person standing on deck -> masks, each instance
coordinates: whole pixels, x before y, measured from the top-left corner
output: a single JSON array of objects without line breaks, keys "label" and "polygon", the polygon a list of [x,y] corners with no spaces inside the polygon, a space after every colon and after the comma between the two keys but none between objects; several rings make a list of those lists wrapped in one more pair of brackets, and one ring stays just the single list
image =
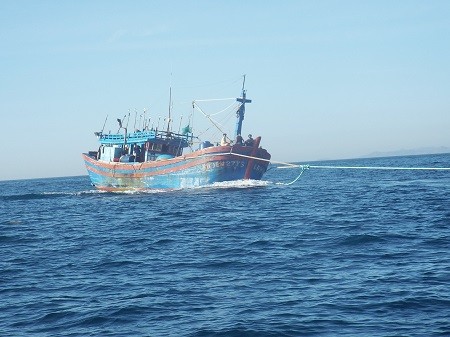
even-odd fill
[{"label": "person standing on deck", "polygon": [[227,135],[228,134],[224,133],[222,138],[221,141],[220,145],[223,146],[227,146],[231,144],[227,141]]},{"label": "person standing on deck", "polygon": [[245,145],[248,146],[253,146],[254,142],[254,138],[253,140],[251,133],[250,135],[249,133],[248,138],[245,142]]}]

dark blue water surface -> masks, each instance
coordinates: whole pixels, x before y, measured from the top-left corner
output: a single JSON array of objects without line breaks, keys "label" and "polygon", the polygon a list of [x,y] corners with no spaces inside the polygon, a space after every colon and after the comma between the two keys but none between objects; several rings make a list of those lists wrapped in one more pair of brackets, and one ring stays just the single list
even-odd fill
[{"label": "dark blue water surface", "polygon": [[[295,184],[288,186],[280,184],[292,181],[299,173],[298,169],[274,169],[269,171],[262,182],[243,182],[198,189],[141,193],[101,193],[92,189],[87,176],[0,182],[0,336],[408,336],[450,336],[450,171],[389,171],[310,168]],[[450,167],[450,154],[341,161],[313,164],[334,165],[424,167]]]}]

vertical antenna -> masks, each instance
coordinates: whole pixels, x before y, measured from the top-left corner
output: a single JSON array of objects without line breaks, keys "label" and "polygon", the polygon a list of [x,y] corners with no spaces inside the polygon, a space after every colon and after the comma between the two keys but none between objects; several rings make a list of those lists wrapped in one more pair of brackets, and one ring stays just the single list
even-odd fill
[{"label": "vertical antenna", "polygon": [[108,115],[107,115],[102,129],[101,133],[103,134],[104,129],[108,118]]},{"label": "vertical antenna", "polygon": [[170,131],[171,112],[172,98],[172,90],[170,85],[169,94],[169,107],[168,112],[167,129],[167,133],[171,132]]},{"label": "vertical antenna", "polygon": [[179,127],[178,132],[178,134],[180,134],[182,121],[183,117],[182,115],[181,115]]},{"label": "vertical antenna", "polygon": [[137,109],[135,109],[135,114],[134,129],[134,133],[136,131],[136,127],[137,115]]},{"label": "vertical antenna", "polygon": [[[131,109],[128,109],[128,118],[126,126],[127,128],[130,120]],[[124,119],[126,116],[125,114],[125,116]]]},{"label": "vertical antenna", "polygon": [[[142,125],[142,130],[144,131],[146,128],[146,109],[144,108],[143,116]],[[142,115],[141,116],[142,118]]]}]

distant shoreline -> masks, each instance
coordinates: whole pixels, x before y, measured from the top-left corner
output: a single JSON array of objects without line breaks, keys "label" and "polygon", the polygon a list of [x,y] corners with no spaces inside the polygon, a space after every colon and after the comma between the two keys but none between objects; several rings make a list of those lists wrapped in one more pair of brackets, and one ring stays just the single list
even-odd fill
[{"label": "distant shoreline", "polygon": [[330,158],[324,158],[320,159],[308,160],[298,161],[303,163],[310,162],[336,161],[356,160],[361,159],[369,159],[386,158],[393,157],[416,156],[438,155],[443,154],[450,154],[450,148],[442,147],[443,152],[439,151],[423,152],[420,150],[403,150],[384,152],[374,152],[370,154],[354,157]]},{"label": "distant shoreline", "polygon": [[418,148],[420,149],[404,149],[393,151],[384,151],[386,152],[379,151],[373,152],[360,158],[371,158],[384,157],[403,156],[424,155],[443,154],[450,153],[450,148],[442,146],[443,147]]}]

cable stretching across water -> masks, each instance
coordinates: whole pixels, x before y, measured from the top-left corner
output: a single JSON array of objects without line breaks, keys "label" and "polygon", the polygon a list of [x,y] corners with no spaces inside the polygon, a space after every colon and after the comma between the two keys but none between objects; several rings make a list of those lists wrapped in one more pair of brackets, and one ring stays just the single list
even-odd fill
[{"label": "cable stretching across water", "polygon": [[381,170],[430,170],[443,171],[450,170],[450,168],[442,167],[394,167],[372,166],[329,166],[321,165],[295,164],[284,162],[276,161],[250,156],[234,153],[230,150],[230,154],[237,156],[273,163],[280,164],[286,166],[276,167],[281,169],[290,168],[302,168],[309,169],[307,168],[324,169],[352,169]]},{"label": "cable stretching across water", "polygon": [[283,185],[291,185],[297,181],[301,176],[306,169],[309,169],[309,165],[298,165],[284,162],[280,162],[261,158],[234,153],[233,153],[231,148],[230,153],[230,154],[234,154],[233,155],[257,160],[262,161],[286,165],[285,167],[291,168],[295,168],[299,167],[301,168],[301,172],[300,173],[292,182],[288,183],[278,183],[276,184]]},{"label": "cable stretching across water", "polygon": [[277,183],[277,184],[286,186],[294,184],[301,176],[304,172],[306,170],[311,168],[316,169],[345,169],[368,170],[405,170],[428,171],[450,171],[450,168],[446,167],[396,167],[374,166],[338,166],[316,165],[301,165],[283,162],[279,162],[271,160],[233,153],[231,149],[230,154],[234,155],[252,159],[285,165],[277,168],[300,168],[301,170],[300,174],[292,181],[288,183]]},{"label": "cable stretching across water", "polygon": [[[437,170],[435,171],[442,170],[450,170],[450,168],[434,167],[394,167],[372,166],[329,166],[313,165],[309,165],[308,164],[309,168],[326,169],[343,169],[374,170],[426,170],[430,171]],[[303,165],[299,165],[299,167],[301,166]]]}]

